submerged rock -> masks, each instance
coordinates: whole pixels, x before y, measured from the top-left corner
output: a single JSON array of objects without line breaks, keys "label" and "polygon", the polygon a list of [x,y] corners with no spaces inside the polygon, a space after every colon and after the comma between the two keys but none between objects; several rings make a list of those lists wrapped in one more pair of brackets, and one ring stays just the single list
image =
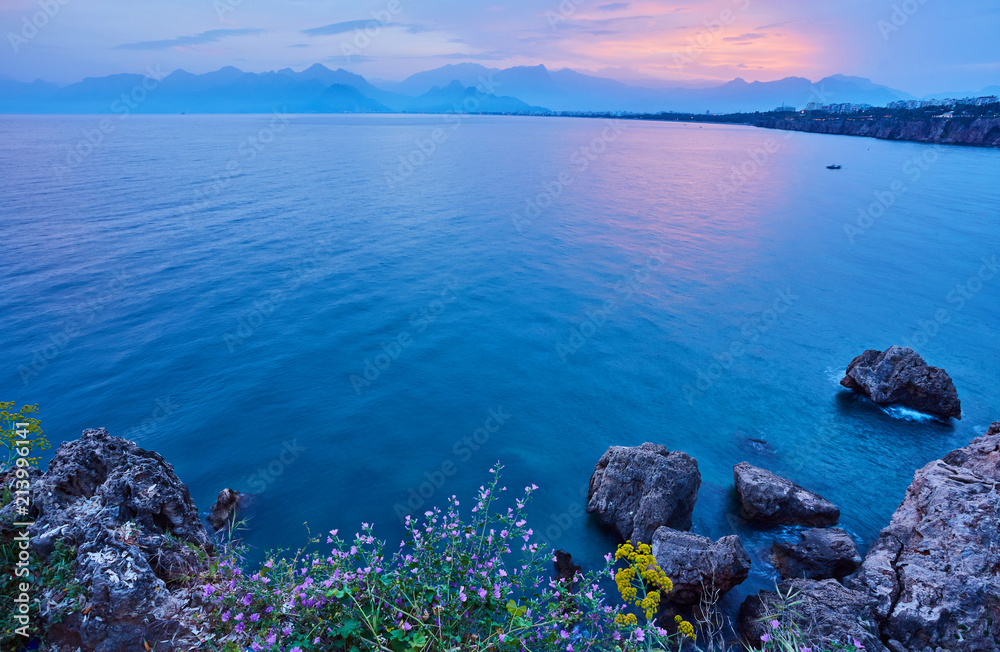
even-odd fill
[{"label": "submerged rock", "polygon": [[944,370],[930,366],[912,348],[893,346],[883,352],[870,349],[858,356],[848,365],[845,377],[839,382],[842,386],[863,394],[879,405],[899,405],[939,417],[961,419],[961,404],[953,381]]},{"label": "submerged rock", "polygon": [[732,535],[724,537],[715,542],[706,537],[687,532],[682,532],[666,527],[660,527],[655,531],[652,541],[652,553],[660,567],[673,582],[673,590],[663,596],[664,600],[677,604],[697,604],[703,593],[709,593],[713,604],[719,597],[747,579],[751,565],[751,561],[738,536]]},{"label": "submerged rock", "polygon": [[657,528],[664,526],[680,530],[689,529],[701,479],[697,461],[686,453],[668,450],[662,445],[645,443],[638,447],[611,446],[596,465],[589,487],[587,512],[596,514],[605,525],[614,529],[623,539],[639,543],[650,543]]},{"label": "submerged rock", "polygon": [[743,462],[734,467],[734,480],[740,503],[742,517],[751,522],[760,525],[797,525],[819,527],[836,525],[839,520],[840,510],[833,504],[822,497],[768,471]]},{"label": "submerged rock", "polygon": [[801,532],[799,542],[795,545],[791,545],[775,542],[772,549],[772,555],[775,566],[783,578],[840,579],[854,572],[860,566],[861,560],[856,544],[847,532],[839,528],[814,528]]},{"label": "submerged rock", "polygon": [[[213,548],[188,490],[161,456],[102,430],[86,430],[80,439],[62,444],[46,470],[32,487],[34,525],[30,527],[31,547],[44,561],[54,553],[58,543],[73,552],[76,567],[74,581],[82,587],[91,608],[85,616],[76,608],[46,612],[40,616],[49,629],[47,640],[50,649],[95,651],[142,650],[145,642],[158,652],[192,648],[198,641],[184,621],[193,589],[191,577],[205,570]],[[64,587],[45,587],[45,592],[56,593]]]},{"label": "submerged rock", "polygon": [[943,650],[958,652],[978,652],[1000,650],[1000,492],[1000,421],[981,437],[918,470],[900,506],[867,555],[858,574],[848,579],[851,586],[869,591],[877,599],[876,616],[882,624],[882,636],[893,651],[928,652]]},{"label": "submerged rock", "polygon": [[247,499],[246,495],[229,488],[225,488],[219,494],[216,503],[214,504],[208,517],[208,520],[214,530],[218,531],[228,527],[235,522],[235,518]]},{"label": "submerged rock", "polygon": [[554,578],[556,582],[562,583],[568,586],[571,591],[575,590],[575,581],[578,574],[582,573],[582,567],[573,563],[572,555],[564,550],[555,550],[553,561],[556,574]]},{"label": "submerged rock", "polygon": [[801,633],[800,644],[814,650],[832,650],[835,643],[851,650],[856,649],[855,641],[864,647],[864,652],[886,652],[880,639],[873,611],[874,601],[866,592],[848,589],[834,580],[789,579],[779,583],[777,592],[763,591],[746,599],[739,610],[739,630],[744,640],[758,647],[762,646],[762,637],[775,635],[774,620],[780,628],[796,627]]}]

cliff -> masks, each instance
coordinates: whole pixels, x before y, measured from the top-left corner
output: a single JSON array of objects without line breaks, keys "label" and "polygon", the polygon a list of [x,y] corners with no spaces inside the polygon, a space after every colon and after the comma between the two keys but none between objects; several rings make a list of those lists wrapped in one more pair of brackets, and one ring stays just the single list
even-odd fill
[{"label": "cliff", "polygon": [[991,147],[1000,147],[1000,118],[940,118],[904,119],[892,117],[856,118],[837,118],[815,119],[804,116],[784,117],[762,115],[751,123],[759,127],[817,133],[871,137],[888,140],[913,141],[927,143]]}]

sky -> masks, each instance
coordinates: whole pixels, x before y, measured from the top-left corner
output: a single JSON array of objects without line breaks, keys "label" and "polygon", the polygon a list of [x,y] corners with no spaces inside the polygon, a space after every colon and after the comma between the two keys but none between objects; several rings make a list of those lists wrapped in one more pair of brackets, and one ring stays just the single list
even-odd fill
[{"label": "sky", "polygon": [[38,78],[66,84],[90,76],[182,68],[198,74],[230,65],[253,72],[286,68],[303,69],[314,63],[343,68],[377,80],[399,80],[416,72],[466,60],[497,68],[543,64],[552,69],[567,67],[649,85],[721,83],[736,78],[764,82],[795,75],[815,80],[833,74],[857,75],[916,95],[952,91],[975,91],[1000,82],[1000,2],[987,0],[711,0],[610,2],[602,0],[219,0],[0,0],[0,75],[27,82]]}]

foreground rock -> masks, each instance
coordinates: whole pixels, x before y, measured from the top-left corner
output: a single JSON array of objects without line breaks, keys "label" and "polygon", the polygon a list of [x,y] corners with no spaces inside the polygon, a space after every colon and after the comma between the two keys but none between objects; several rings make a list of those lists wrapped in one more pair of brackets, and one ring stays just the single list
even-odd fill
[{"label": "foreground rock", "polygon": [[664,600],[678,604],[697,604],[703,593],[708,593],[714,604],[720,596],[744,581],[748,577],[751,561],[738,536],[733,535],[724,537],[713,543],[711,539],[691,533],[678,531],[667,527],[660,527],[655,531],[652,541],[652,553],[660,567],[673,582],[673,591],[663,596]]},{"label": "foreground rock", "polygon": [[596,514],[605,525],[614,529],[623,539],[639,543],[650,543],[657,528],[664,526],[680,530],[689,530],[701,478],[696,460],[685,453],[668,451],[663,445],[645,443],[638,447],[611,446],[597,464],[589,485],[587,512]]},{"label": "foreground rock", "polygon": [[208,517],[208,520],[214,530],[218,531],[228,527],[235,523],[236,516],[246,501],[247,499],[246,495],[229,488],[225,488],[219,494],[216,503],[214,504]]},{"label": "foreground rock", "polygon": [[783,578],[840,579],[856,571],[860,565],[861,559],[854,541],[844,530],[837,528],[818,528],[801,531],[799,543],[792,545],[775,542],[772,549],[772,554],[775,566]]},{"label": "foreground rock", "polygon": [[884,352],[869,349],[854,359],[847,368],[846,375],[840,382],[842,386],[863,394],[879,405],[899,405],[944,418],[961,419],[961,404],[953,381],[944,370],[927,365],[923,358],[910,348],[892,346]]},{"label": "foreground rock", "polygon": [[837,525],[841,511],[826,499],[768,471],[743,462],[734,467],[734,480],[740,503],[742,517],[755,524],[768,526],[779,525],[796,525],[818,527]]},{"label": "foreground rock", "polygon": [[919,470],[891,522],[866,556],[860,573],[849,580],[852,586],[870,591],[877,600],[876,611],[887,645],[896,652],[927,652],[941,650],[968,652],[1000,650],[1000,488],[1000,421],[982,437]]},{"label": "foreground rock", "polygon": [[582,574],[582,568],[573,562],[572,555],[564,550],[554,550],[553,562],[556,573],[554,580],[568,587],[570,591],[575,591],[576,581],[577,575]]},{"label": "foreground rock", "polygon": [[[787,628],[794,624],[802,633],[802,645],[814,650],[828,650],[838,643],[851,650],[855,649],[854,640],[864,646],[864,652],[886,652],[879,638],[877,626],[874,616],[874,600],[863,591],[850,590],[834,580],[791,579],[782,581],[777,588],[779,592],[763,591],[746,599],[739,611],[739,631],[746,641],[760,648],[762,636],[775,634],[769,620],[778,620],[781,627]],[[782,612],[781,604],[787,600],[798,603]]]},{"label": "foreground rock", "polygon": [[60,543],[75,556],[75,582],[82,587],[88,614],[82,615],[82,604],[60,606],[57,595],[64,587],[44,587],[42,624],[48,626],[48,649],[108,652],[145,649],[145,643],[158,652],[192,648],[199,638],[185,622],[193,590],[189,578],[205,569],[213,549],[187,488],[162,458],[102,429],[84,431],[81,439],[61,445],[48,467],[32,488],[34,525],[29,529],[33,551],[45,564]]}]

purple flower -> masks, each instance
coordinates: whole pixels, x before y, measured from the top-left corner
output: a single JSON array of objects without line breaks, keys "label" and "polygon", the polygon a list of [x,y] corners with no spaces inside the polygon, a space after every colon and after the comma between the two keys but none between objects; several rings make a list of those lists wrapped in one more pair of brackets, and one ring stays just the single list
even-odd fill
[{"label": "purple flower", "polygon": [[780,628],[781,625],[779,621],[775,620],[769,620],[770,624],[772,628],[776,629]]},{"label": "purple flower", "polygon": [[771,638],[769,634],[762,634],[760,637],[761,641],[765,643],[770,642]]}]

